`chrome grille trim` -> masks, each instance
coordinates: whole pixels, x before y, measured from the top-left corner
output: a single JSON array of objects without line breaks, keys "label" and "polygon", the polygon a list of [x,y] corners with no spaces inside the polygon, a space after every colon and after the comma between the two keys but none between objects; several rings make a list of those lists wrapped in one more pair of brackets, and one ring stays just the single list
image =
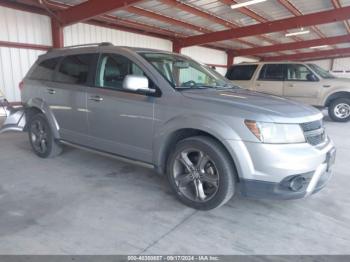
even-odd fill
[{"label": "chrome grille trim", "polygon": [[321,144],[326,141],[326,137],[325,130],[323,126],[323,122],[322,120],[318,120],[318,121],[309,122],[300,124],[301,127],[304,132],[304,134],[306,141],[310,144],[314,146]]}]

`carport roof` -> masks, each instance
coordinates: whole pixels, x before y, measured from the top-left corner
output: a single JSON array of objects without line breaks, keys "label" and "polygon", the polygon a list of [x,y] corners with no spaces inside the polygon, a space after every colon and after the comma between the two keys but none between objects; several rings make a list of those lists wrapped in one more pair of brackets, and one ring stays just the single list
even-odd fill
[{"label": "carport roof", "polygon": [[[184,1],[174,0],[125,0],[121,1],[93,0],[86,1],[78,0],[44,0],[40,1],[32,0],[17,0],[10,2],[25,7],[34,7],[46,12],[64,26],[79,22],[85,22],[118,27],[122,29],[128,29],[147,34],[154,35],[172,40],[179,48],[194,45],[204,45],[228,51],[235,55],[253,55],[270,60],[274,60],[294,58],[300,60],[344,56],[350,56],[350,0],[269,0],[253,5],[232,10],[229,5],[245,2],[249,0],[188,0]],[[301,29],[310,33],[288,37],[285,34],[301,31]]]}]

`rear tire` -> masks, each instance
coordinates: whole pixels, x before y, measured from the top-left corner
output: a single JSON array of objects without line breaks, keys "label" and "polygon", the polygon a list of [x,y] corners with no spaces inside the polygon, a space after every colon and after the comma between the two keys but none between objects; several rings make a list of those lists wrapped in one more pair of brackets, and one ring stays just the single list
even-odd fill
[{"label": "rear tire", "polygon": [[338,98],[331,102],[328,108],[328,112],[330,117],[333,121],[340,122],[346,122],[350,120],[350,99],[346,98]]},{"label": "rear tire", "polygon": [[171,154],[167,163],[167,176],[171,187],[179,200],[186,205],[195,209],[202,210],[209,210],[219,207],[223,205],[232,198],[235,192],[235,181],[237,176],[233,162],[230,156],[222,145],[212,138],[203,136],[198,136],[185,139],[179,142]]},{"label": "rear tire", "polygon": [[35,154],[42,158],[52,158],[58,156],[62,151],[62,145],[57,142],[54,137],[50,126],[44,114],[38,113],[31,118],[28,126],[28,130],[29,140],[32,148]]}]

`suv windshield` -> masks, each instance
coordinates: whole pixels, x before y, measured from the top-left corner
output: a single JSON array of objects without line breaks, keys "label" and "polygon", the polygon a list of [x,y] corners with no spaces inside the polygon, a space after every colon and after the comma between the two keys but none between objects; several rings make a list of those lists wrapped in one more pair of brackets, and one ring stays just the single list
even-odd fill
[{"label": "suv windshield", "polygon": [[308,66],[320,76],[325,79],[331,79],[336,78],[336,77],[327,71],[315,64],[307,64]]},{"label": "suv windshield", "polygon": [[211,88],[239,88],[232,84],[217,72],[211,69],[207,66],[196,62],[184,56],[174,54],[162,53],[154,53],[140,52],[139,54],[155,67],[160,74],[176,89],[188,89]]}]

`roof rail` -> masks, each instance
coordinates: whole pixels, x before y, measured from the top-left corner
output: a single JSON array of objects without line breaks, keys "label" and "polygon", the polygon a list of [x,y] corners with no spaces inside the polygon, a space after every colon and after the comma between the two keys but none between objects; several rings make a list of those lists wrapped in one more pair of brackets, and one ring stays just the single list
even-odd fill
[{"label": "roof rail", "polygon": [[113,44],[109,42],[100,42],[102,43],[97,43],[81,44],[77,45],[67,46],[60,48],[51,48],[47,51],[49,52],[55,50],[61,50],[75,48],[83,47],[96,46],[113,46]]}]

